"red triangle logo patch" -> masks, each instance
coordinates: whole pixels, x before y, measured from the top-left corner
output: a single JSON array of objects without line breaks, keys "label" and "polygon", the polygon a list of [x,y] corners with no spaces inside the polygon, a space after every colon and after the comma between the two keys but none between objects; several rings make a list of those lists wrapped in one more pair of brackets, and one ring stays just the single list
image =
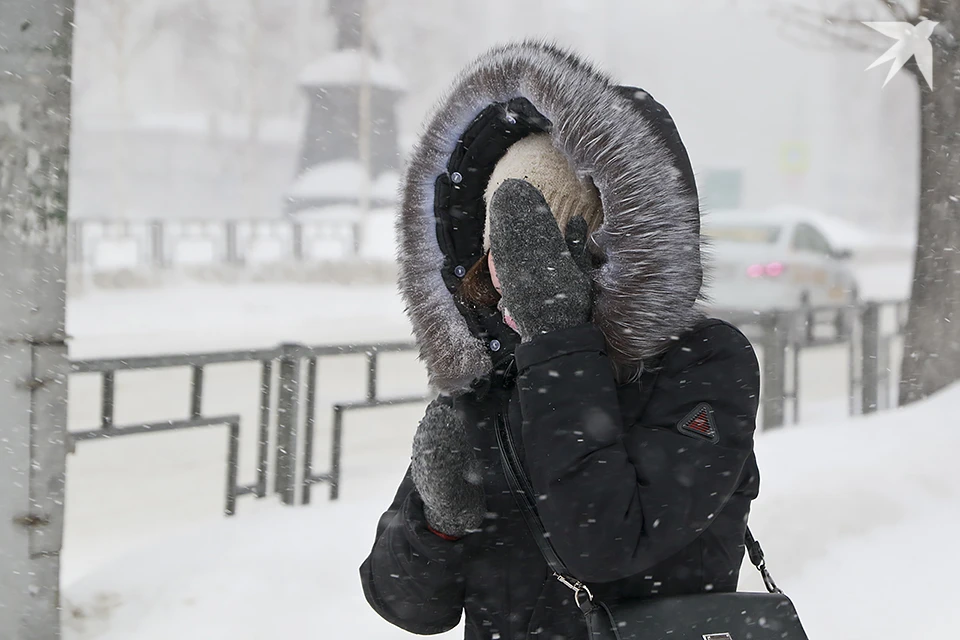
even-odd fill
[{"label": "red triangle logo patch", "polygon": [[719,433],[717,430],[712,408],[709,404],[704,402],[698,405],[684,418],[677,425],[678,431],[686,435],[715,443],[719,441]]}]

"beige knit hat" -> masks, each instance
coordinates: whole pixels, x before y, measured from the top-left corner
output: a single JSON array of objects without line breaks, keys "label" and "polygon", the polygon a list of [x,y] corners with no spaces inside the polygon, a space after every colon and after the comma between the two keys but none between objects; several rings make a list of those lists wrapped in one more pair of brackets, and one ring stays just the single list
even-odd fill
[{"label": "beige knit hat", "polygon": [[[514,178],[526,180],[541,191],[561,230],[565,230],[567,222],[581,214],[587,222],[589,234],[594,232],[603,221],[603,212],[599,192],[589,178],[582,180],[577,176],[563,152],[556,148],[547,133],[529,135],[510,146],[494,168],[485,193],[485,200],[488,205],[497,188],[507,179]],[[484,251],[490,248],[490,216],[488,211],[484,233]]]}]

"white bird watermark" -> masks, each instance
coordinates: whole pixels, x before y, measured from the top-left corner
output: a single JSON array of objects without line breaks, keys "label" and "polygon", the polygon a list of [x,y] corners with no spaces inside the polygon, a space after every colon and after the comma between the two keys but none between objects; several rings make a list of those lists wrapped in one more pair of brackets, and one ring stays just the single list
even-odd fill
[{"label": "white bird watermark", "polygon": [[862,22],[865,26],[869,27],[888,37],[896,39],[896,43],[866,69],[872,69],[890,60],[894,61],[883,85],[885,87],[903,66],[909,61],[911,57],[915,57],[919,69],[928,86],[933,90],[933,51],[930,39],[938,22],[923,20],[915,25],[906,22]]}]

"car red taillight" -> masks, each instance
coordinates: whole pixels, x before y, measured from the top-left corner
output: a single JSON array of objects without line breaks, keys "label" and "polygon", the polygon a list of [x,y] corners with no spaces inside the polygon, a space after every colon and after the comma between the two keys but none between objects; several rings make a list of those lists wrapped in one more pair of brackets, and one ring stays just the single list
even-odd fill
[{"label": "car red taillight", "polygon": [[772,262],[765,264],[756,264],[750,265],[747,269],[747,274],[749,278],[772,277],[777,277],[783,274],[785,267],[781,262]]}]

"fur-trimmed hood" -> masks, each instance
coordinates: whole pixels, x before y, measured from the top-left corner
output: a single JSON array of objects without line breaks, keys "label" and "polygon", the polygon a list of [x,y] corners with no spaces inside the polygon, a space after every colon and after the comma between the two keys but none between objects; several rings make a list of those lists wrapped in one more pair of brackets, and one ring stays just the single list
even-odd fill
[{"label": "fur-trimmed hood", "polygon": [[592,318],[605,335],[611,358],[626,371],[661,353],[702,317],[696,305],[703,279],[700,252],[700,217],[696,187],[686,152],[666,110],[644,91],[617,86],[598,70],[570,53],[542,43],[527,42],[492,49],[467,66],[432,116],[410,159],[405,178],[398,222],[400,286],[430,380],[437,389],[451,394],[490,372],[500,341],[486,339],[467,318],[453,295],[466,270],[481,257],[484,220],[483,192],[494,165],[511,143],[533,132],[546,131],[580,176],[590,176],[601,195],[605,221],[591,238],[602,263],[594,274],[596,296]]}]

